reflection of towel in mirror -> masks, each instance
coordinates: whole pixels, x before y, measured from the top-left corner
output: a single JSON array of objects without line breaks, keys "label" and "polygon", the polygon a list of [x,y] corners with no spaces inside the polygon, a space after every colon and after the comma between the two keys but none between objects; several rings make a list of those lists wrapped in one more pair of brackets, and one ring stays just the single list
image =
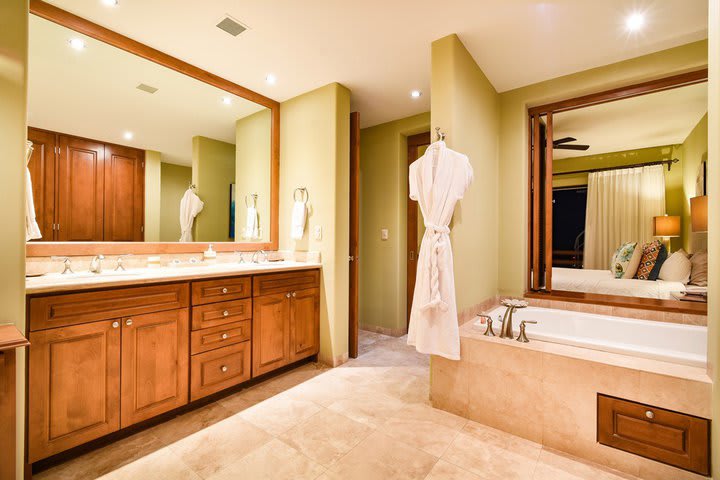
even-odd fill
[{"label": "reflection of towel in mirror", "polygon": [[196,194],[189,188],[184,194],[180,204],[180,219],[181,235],[180,242],[192,242],[192,228],[195,217],[202,211],[204,204]]},{"label": "reflection of towel in mirror", "polygon": [[295,240],[299,240],[303,237],[306,220],[307,211],[305,202],[300,201],[296,201],[293,206],[292,214],[291,219],[291,238]]},{"label": "reflection of towel in mirror", "polygon": [[[25,194],[25,210],[26,232],[26,241],[42,238],[42,235],[37,222],[36,217],[34,204],[32,183],[29,169],[26,167],[25,180],[26,185]],[[32,142],[28,141],[26,143],[26,165],[28,164],[33,150],[33,146]]]},{"label": "reflection of towel in mirror", "polygon": [[259,221],[257,209],[254,207],[247,207],[247,214],[245,230],[245,237],[249,239],[256,239],[260,237],[259,232]]}]

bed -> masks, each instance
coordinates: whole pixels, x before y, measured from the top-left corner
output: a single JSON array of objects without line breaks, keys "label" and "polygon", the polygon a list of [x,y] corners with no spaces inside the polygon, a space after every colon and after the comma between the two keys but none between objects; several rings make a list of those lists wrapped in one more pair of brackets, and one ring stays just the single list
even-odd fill
[{"label": "bed", "polygon": [[665,281],[659,280],[655,281],[631,279],[616,279],[609,270],[594,270],[559,268],[553,268],[552,284],[553,290],[585,292],[590,293],[662,299],[674,299],[671,292],[686,292],[686,286],[680,282]]}]

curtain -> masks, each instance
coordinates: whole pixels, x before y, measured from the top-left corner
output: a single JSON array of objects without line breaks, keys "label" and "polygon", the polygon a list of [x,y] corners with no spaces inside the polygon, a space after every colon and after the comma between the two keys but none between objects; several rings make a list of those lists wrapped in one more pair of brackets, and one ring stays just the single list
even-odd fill
[{"label": "curtain", "polygon": [[653,217],[665,214],[665,182],[663,164],[643,167],[589,173],[585,233],[584,268],[600,270],[610,269],[610,261],[616,249],[624,242],[647,242],[653,239]]}]

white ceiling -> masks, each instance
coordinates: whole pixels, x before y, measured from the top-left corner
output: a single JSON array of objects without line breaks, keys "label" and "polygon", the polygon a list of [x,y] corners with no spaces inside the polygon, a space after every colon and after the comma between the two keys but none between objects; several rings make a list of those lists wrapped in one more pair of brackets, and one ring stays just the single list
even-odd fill
[{"label": "white ceiling", "polygon": [[[191,165],[192,136],[200,135],[235,144],[235,120],[265,108],[214,87],[103,43],[78,34],[54,23],[33,16],[30,20],[28,107],[28,122],[31,126],[144,149],[161,151],[165,162],[186,165]],[[79,51],[70,48],[68,41],[72,38],[84,38],[87,48]],[[157,92],[150,94],[135,88],[142,83],[158,88]],[[131,131],[134,135],[132,140],[123,139],[124,131]],[[222,104],[223,97],[231,97],[232,105]]]},{"label": "white ceiling", "polygon": [[650,147],[679,144],[683,142],[707,111],[707,83],[703,83],[579,109],[553,115],[553,138],[575,137],[578,141],[571,143],[591,145],[587,151],[578,151],[555,149],[552,156],[556,159],[569,158]]},{"label": "white ceiling", "polygon": [[[430,42],[456,32],[497,90],[503,91],[664,49],[707,37],[707,0],[485,0],[359,0],[204,0],[119,0],[119,6],[108,8],[98,0],[50,0],[54,4],[275,99],[281,101],[337,80],[353,91],[353,108],[360,112],[363,127],[430,110]],[[226,13],[248,25],[250,30],[234,38],[214,27]],[[647,26],[641,33],[630,35],[624,30],[624,17],[638,8],[647,14]],[[264,80],[269,71],[278,77],[277,85],[269,86]],[[425,95],[413,101],[408,94],[413,89],[421,89]]]}]

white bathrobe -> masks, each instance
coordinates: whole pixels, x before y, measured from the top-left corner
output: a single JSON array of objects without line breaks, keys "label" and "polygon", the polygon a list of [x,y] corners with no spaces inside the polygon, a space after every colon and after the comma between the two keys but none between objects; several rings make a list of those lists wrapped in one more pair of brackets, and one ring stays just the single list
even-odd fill
[{"label": "white bathrobe", "polygon": [[26,161],[25,184],[25,212],[26,234],[26,241],[43,238],[38,224],[36,218],[34,203],[32,182],[30,172],[27,166],[31,158],[31,155],[33,151],[33,146],[32,142],[28,141],[26,143]]},{"label": "white bathrobe", "polygon": [[192,227],[194,222],[194,218],[202,211],[204,204],[196,194],[189,188],[182,197],[180,205],[180,218],[181,235],[180,242],[192,242]]},{"label": "white bathrobe", "polygon": [[454,282],[453,260],[449,234],[449,226],[456,202],[463,197],[473,178],[473,170],[466,156],[448,149],[444,142],[436,142],[429,147],[424,155],[409,166],[409,188],[410,198],[418,201],[426,226],[418,258],[417,277],[412,306],[407,343],[415,346],[418,352],[438,355],[453,360],[460,360],[460,342]]}]

